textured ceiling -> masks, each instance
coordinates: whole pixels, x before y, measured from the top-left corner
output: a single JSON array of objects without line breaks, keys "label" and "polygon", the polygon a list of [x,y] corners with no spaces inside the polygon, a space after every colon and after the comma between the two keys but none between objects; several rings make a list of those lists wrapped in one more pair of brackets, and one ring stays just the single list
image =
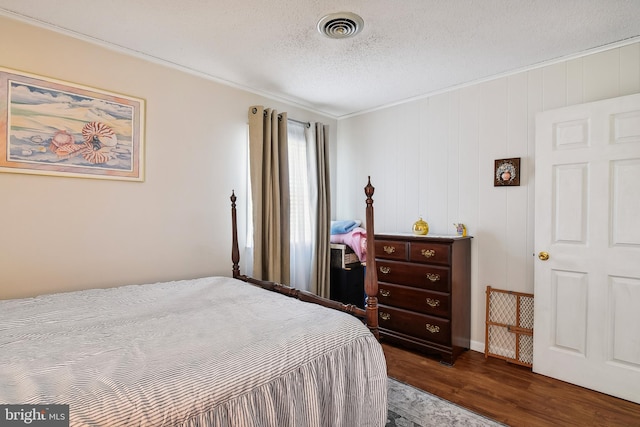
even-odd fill
[{"label": "textured ceiling", "polygon": [[[640,36],[640,0],[270,0],[54,0],[0,0],[0,13],[87,39],[104,43],[226,83],[338,118],[411,99],[549,61],[575,55]],[[364,19],[364,30],[352,39],[336,40],[320,35],[315,26],[324,15],[342,11],[355,12]]]}]

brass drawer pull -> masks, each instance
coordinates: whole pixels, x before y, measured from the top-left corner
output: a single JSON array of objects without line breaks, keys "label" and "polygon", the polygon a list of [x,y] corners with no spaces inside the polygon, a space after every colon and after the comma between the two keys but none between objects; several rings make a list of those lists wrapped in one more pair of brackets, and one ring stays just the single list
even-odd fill
[{"label": "brass drawer pull", "polygon": [[385,266],[381,266],[379,269],[381,273],[385,274],[389,274],[391,270],[390,268]]},{"label": "brass drawer pull", "polygon": [[431,257],[435,256],[435,250],[429,249],[422,249],[421,252],[422,255],[427,258],[431,258]]},{"label": "brass drawer pull", "polygon": [[389,291],[385,289],[380,289],[380,292],[381,296],[386,297],[388,297],[390,295],[390,291]]},{"label": "brass drawer pull", "polygon": [[428,298],[426,298],[426,302],[429,306],[433,307],[437,307],[440,305],[440,301],[436,299]]},{"label": "brass drawer pull", "polygon": [[391,315],[389,313],[385,312],[380,312],[380,318],[385,321],[390,319],[391,317]]},{"label": "brass drawer pull", "polygon": [[438,274],[431,273],[427,273],[426,275],[429,280],[433,282],[440,280],[440,275]]},{"label": "brass drawer pull", "polygon": [[440,330],[439,326],[435,325],[432,325],[427,323],[426,326],[426,330],[430,332],[431,333],[439,333],[440,331]]},{"label": "brass drawer pull", "polygon": [[388,246],[384,245],[383,248],[384,252],[388,254],[393,254],[395,251],[396,250],[394,246]]}]

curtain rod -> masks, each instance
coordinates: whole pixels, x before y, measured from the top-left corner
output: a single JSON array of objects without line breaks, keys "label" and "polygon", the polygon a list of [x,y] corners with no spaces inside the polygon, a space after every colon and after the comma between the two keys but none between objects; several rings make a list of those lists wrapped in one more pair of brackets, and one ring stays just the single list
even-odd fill
[{"label": "curtain rod", "polygon": [[[312,127],[310,122],[306,122],[294,119],[288,117],[287,120],[290,121],[303,125],[308,128]],[[252,114],[256,114],[257,110],[258,109],[254,107],[252,110]],[[282,119],[282,115],[280,114],[278,114],[278,118],[281,120]],[[267,114],[267,111],[265,110],[264,109],[263,113],[266,117]]]},{"label": "curtain rod", "polygon": [[293,121],[291,122],[297,123],[303,125],[308,128],[312,127],[310,122],[305,122],[298,120],[290,118],[287,118],[288,121]]}]

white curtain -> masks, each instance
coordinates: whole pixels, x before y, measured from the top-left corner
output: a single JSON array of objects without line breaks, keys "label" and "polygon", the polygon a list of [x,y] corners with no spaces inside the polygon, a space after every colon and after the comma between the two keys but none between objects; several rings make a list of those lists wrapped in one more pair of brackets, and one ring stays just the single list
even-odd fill
[{"label": "white curtain", "polygon": [[290,249],[291,259],[291,274],[292,285],[299,289],[303,289],[324,297],[329,297],[329,275],[330,253],[329,249],[330,203],[328,160],[328,148],[326,126],[316,122],[315,127],[290,120],[288,133],[289,155],[290,202],[291,212],[290,221],[291,245]]},{"label": "white curtain", "polygon": [[315,147],[308,142],[312,140],[310,128],[305,124],[289,121],[288,135],[289,155],[289,178],[291,215],[290,216],[290,255],[291,259],[290,270],[291,285],[301,290],[312,291],[312,275],[314,263],[315,229],[316,229],[315,208],[317,197],[317,192],[315,156]]}]

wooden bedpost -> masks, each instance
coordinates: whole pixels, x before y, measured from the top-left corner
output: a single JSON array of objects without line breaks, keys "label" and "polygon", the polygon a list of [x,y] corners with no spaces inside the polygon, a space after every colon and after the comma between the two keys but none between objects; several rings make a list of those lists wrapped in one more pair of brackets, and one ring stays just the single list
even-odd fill
[{"label": "wooden bedpost", "polygon": [[234,192],[232,189],[232,194],[230,198],[231,202],[232,224],[232,251],[233,273],[233,277],[237,279],[240,274],[239,261],[239,249],[238,238],[237,225],[236,202],[236,197]]},{"label": "wooden bedpost", "polygon": [[365,308],[367,325],[376,338],[379,339],[378,322],[378,302],[377,298],[378,290],[378,282],[375,258],[374,222],[373,205],[373,201],[372,197],[375,189],[371,184],[369,175],[368,182],[364,189],[366,196],[366,233],[367,237],[366,250],[366,263],[365,286],[365,292],[367,296]]},{"label": "wooden bedpost", "polygon": [[239,264],[239,248],[237,226],[236,197],[233,191],[230,198],[231,202],[232,224],[232,248],[233,278],[303,301],[317,304],[351,314],[364,321],[374,336],[379,340],[378,321],[378,283],[375,259],[375,249],[373,215],[373,198],[374,188],[371,184],[369,176],[368,184],[365,188],[366,200],[366,224],[367,246],[365,283],[366,303],[364,309],[351,304],[345,304],[319,296],[313,293],[270,281],[260,280],[241,274]]}]

